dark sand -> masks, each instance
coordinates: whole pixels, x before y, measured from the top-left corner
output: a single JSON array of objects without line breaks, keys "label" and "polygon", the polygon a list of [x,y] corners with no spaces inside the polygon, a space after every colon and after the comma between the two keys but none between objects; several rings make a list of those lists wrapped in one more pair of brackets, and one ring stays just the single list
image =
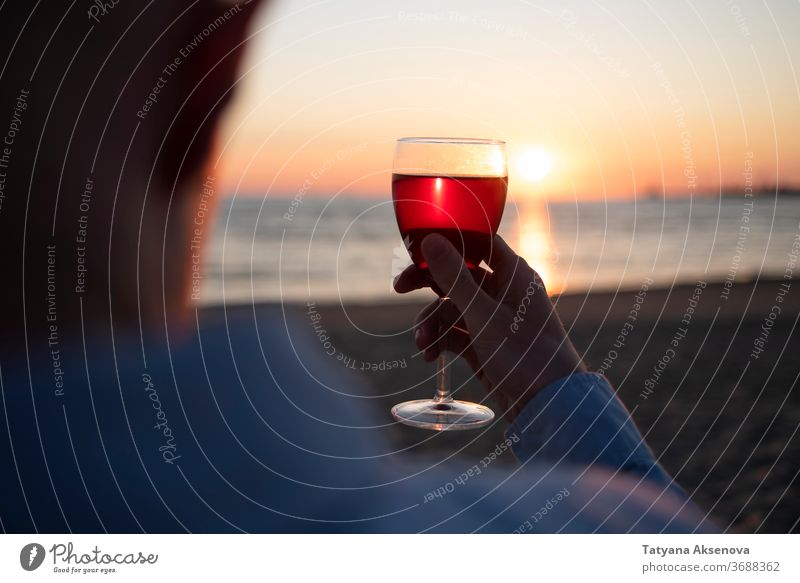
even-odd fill
[{"label": "dark sand", "polygon": [[[632,330],[621,348],[613,345],[635,302],[636,291],[566,295],[556,298],[558,310],[573,341],[592,370],[599,370],[614,349],[617,357],[606,361],[605,371],[663,465],[692,496],[722,526],[736,532],[786,532],[797,529],[800,516],[798,473],[800,454],[800,396],[795,388],[800,370],[800,337],[795,331],[800,310],[800,280],[791,281],[782,302],[777,302],[780,281],[735,284],[727,300],[720,298],[724,287],[710,283],[702,292],[689,325],[681,324],[695,286],[647,291]],[[399,401],[432,395],[434,365],[426,364],[415,353],[409,328],[422,304],[388,304],[378,305],[346,305],[319,306],[325,325],[340,351],[352,358],[357,370],[349,373],[362,376],[375,392],[376,415],[388,417],[390,406]],[[455,454],[468,463],[475,463],[503,440],[504,420],[485,432],[434,433],[398,425],[390,432],[398,448],[407,448],[409,457],[425,453],[443,456]],[[458,372],[455,387],[466,381],[457,398],[480,401],[486,397],[482,387],[463,365]],[[643,393],[647,379],[656,379],[654,370],[680,327],[687,331],[648,395]],[[763,352],[756,359],[750,356],[765,319],[775,305],[782,311],[770,329]],[[405,362],[407,367],[381,371],[359,371],[365,364],[397,361]],[[513,455],[501,455],[496,464],[514,464]]]}]

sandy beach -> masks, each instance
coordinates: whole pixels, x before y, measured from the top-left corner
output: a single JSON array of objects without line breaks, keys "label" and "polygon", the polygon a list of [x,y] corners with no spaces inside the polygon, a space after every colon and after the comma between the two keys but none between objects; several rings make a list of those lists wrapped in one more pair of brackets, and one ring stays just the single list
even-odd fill
[{"label": "sandy beach", "polygon": [[[555,297],[557,309],[572,339],[592,371],[602,371],[612,382],[662,464],[707,512],[722,526],[736,532],[785,532],[796,528],[800,513],[797,461],[800,457],[800,398],[794,389],[800,372],[800,338],[795,332],[800,306],[800,280],[773,280],[729,285],[706,283],[662,289],[648,287],[617,293],[590,293]],[[433,365],[424,363],[415,352],[409,328],[423,303],[389,303],[378,305],[333,304],[316,306],[339,351],[349,359],[342,368],[366,381],[375,397],[376,415],[388,417],[391,405],[402,400],[427,397],[433,390]],[[433,433],[397,425],[390,432],[398,447],[411,457],[425,453],[477,461],[503,440],[504,420],[483,432]],[[477,400],[486,398],[482,386],[460,365],[455,380],[459,398]],[[512,455],[503,455],[496,463],[515,464]],[[307,319],[305,305],[290,307]],[[618,336],[628,321],[629,335]]]}]

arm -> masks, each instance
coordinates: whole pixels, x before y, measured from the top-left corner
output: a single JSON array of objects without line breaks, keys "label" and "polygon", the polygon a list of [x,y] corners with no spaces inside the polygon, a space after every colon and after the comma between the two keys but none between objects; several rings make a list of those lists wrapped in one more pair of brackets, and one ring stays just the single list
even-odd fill
[{"label": "arm", "polygon": [[455,352],[465,358],[511,424],[509,435],[515,434],[519,439],[513,450],[522,463],[532,459],[549,463],[598,464],[613,470],[633,473],[664,486],[677,487],[656,461],[624,406],[604,377],[588,372],[571,343],[538,274],[510,249],[500,237],[495,237],[489,264],[493,271],[469,272],[455,249],[446,239],[433,235],[423,241],[423,251],[430,266],[430,276],[411,265],[398,277],[395,287],[400,293],[428,285],[429,277],[453,299],[442,308],[436,301],[421,312],[416,322],[415,339],[426,360],[435,360],[441,348]]},{"label": "arm", "polygon": [[605,377],[596,373],[577,373],[555,381],[536,394],[507,430],[506,436],[518,438],[512,449],[520,462],[545,462],[551,466],[566,462],[584,465],[600,464],[609,469],[637,475],[686,497],[685,493],[658,463],[624,406]]}]

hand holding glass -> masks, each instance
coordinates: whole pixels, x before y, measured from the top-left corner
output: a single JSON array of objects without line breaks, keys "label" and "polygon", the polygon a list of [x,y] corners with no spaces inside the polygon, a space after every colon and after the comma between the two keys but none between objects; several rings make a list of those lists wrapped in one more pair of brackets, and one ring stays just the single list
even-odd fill
[{"label": "hand holding glass", "polygon": [[[497,231],[505,205],[507,186],[507,166],[504,141],[457,138],[404,138],[397,141],[394,158],[392,184],[394,208],[401,235],[414,263],[421,269],[427,269],[428,265],[421,251],[422,240],[429,234],[436,233],[446,237],[462,255],[467,269],[477,269],[481,261],[490,257],[493,237]],[[392,408],[392,414],[398,421],[412,426],[436,430],[472,429],[487,425],[494,417],[493,411],[484,405],[452,399],[449,386],[451,371],[444,350],[438,360],[437,390],[433,399],[416,400],[398,404]],[[442,291],[436,290],[442,301],[449,301]]]}]

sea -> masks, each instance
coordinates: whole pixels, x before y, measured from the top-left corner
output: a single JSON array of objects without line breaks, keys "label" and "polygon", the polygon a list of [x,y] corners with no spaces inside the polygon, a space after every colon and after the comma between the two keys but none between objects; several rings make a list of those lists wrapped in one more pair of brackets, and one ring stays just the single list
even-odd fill
[{"label": "sea", "polygon": [[[499,233],[541,274],[550,293],[639,290],[644,281],[663,288],[684,283],[733,281],[800,276],[797,253],[800,242],[800,196],[702,196],[674,197],[603,201],[544,202],[539,200],[507,203]],[[239,196],[221,200],[201,271],[200,304],[271,302],[337,302],[380,303],[430,297],[427,290],[400,297],[392,288],[393,277],[411,262],[399,235],[390,198]]]}]

